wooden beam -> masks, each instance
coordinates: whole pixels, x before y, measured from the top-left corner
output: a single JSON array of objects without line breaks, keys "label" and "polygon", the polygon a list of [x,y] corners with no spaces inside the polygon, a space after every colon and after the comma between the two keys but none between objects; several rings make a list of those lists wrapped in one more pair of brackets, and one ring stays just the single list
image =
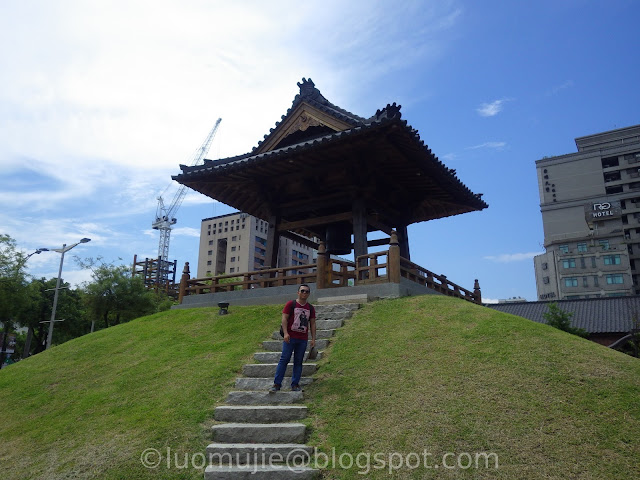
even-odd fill
[{"label": "wooden beam", "polygon": [[367,240],[367,227],[366,206],[363,197],[358,197],[353,202],[353,224],[354,246],[353,244],[354,252],[354,262],[358,256],[365,255],[368,253]]},{"label": "wooden beam", "polygon": [[388,238],[382,238],[384,239],[369,240],[367,243],[368,247],[372,247],[377,246],[386,245],[390,243],[390,239]]},{"label": "wooden beam", "polygon": [[393,229],[392,227],[378,220],[377,216],[371,214],[367,216],[367,220],[368,224],[387,234],[387,235],[391,235],[391,233]]},{"label": "wooden beam", "polygon": [[279,231],[295,230],[295,229],[335,223],[341,221],[350,221],[353,214],[352,212],[344,212],[331,215],[290,222],[281,222],[279,226]]}]

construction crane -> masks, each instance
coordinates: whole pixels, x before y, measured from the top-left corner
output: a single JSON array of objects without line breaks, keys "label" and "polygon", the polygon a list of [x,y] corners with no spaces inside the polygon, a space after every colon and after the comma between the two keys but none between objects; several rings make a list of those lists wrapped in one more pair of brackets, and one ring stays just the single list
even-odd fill
[{"label": "construction crane", "polygon": [[[159,246],[158,250],[157,283],[163,285],[168,283],[170,270],[175,265],[168,261],[170,238],[172,227],[177,221],[175,215],[181,204],[187,192],[187,186],[181,185],[175,194],[171,203],[167,208],[164,203],[162,195],[157,198],[158,202],[155,219],[152,223],[152,228],[160,232]],[[201,164],[207,154],[221,122],[219,117],[200,148],[193,154],[191,166],[195,166]]]}]

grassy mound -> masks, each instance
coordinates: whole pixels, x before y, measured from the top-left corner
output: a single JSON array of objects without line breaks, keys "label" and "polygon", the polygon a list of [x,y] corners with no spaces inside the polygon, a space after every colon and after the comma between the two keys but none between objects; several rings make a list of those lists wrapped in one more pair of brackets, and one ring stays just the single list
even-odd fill
[{"label": "grassy mound", "polygon": [[[243,365],[259,347],[260,342],[274,330],[280,318],[280,306],[231,308],[231,315],[217,316],[217,309],[175,310],[143,318],[76,339],[0,371],[0,400],[4,413],[0,426],[2,479],[63,479],[89,478],[112,479],[202,479],[201,468],[204,458],[200,458],[208,441],[205,422],[212,418],[215,403],[223,399]],[[145,468],[141,462],[142,452],[151,448],[157,450],[166,458],[167,448],[172,453],[171,468],[166,467],[166,459],[155,469]],[[146,459],[151,464],[158,459],[151,450]]]},{"label": "grassy mound", "polygon": [[[377,302],[366,306],[340,331],[314,382],[305,393],[312,415],[306,421],[311,428],[310,442],[319,448],[318,466],[327,466],[324,478],[392,478],[591,479],[640,478],[640,361],[549,327],[450,298],[426,296]],[[216,403],[222,401],[242,366],[276,327],[281,306],[235,307],[229,316],[217,316],[217,309],[172,310],[82,337],[0,371],[0,403],[6,412],[0,424],[2,479],[201,479],[210,421]],[[149,448],[161,453],[163,462],[152,470],[142,465],[141,456]],[[145,459],[151,463],[157,460],[152,451]],[[167,469],[167,448],[171,458]]]},{"label": "grassy mound", "polygon": [[455,299],[435,295],[377,302],[366,306],[341,330],[313,385],[305,390],[313,415],[311,440],[325,456],[318,457],[318,466],[330,465],[325,478],[388,478],[391,472],[394,478],[589,479],[640,479],[640,361],[553,328]]}]

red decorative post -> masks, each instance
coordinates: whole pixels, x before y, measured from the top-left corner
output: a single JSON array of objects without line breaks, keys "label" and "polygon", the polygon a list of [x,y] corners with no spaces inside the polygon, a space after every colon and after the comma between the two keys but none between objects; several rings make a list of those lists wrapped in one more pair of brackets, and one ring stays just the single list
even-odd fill
[{"label": "red decorative post", "polygon": [[181,304],[184,296],[186,295],[187,283],[190,278],[189,262],[186,262],[183,271],[180,282],[178,302]]},{"label": "red decorative post", "polygon": [[479,284],[478,279],[475,279],[474,286],[474,292],[473,290],[474,295],[474,299],[475,303],[480,304],[482,304],[481,290]]},{"label": "red decorative post", "polygon": [[388,279],[390,283],[400,283],[401,272],[400,269],[400,249],[397,234],[395,230],[393,230],[390,237],[390,244],[388,256]]},{"label": "red decorative post", "polygon": [[317,267],[316,272],[317,276],[316,281],[316,289],[322,289],[326,288],[327,255],[325,243],[321,241],[318,248],[317,261]]}]

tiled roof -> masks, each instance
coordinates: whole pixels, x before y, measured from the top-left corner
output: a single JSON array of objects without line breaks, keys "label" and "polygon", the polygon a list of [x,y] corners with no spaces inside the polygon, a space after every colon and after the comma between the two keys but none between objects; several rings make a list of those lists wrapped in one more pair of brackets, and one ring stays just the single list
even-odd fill
[{"label": "tiled roof", "polygon": [[[556,302],[560,309],[573,314],[571,321],[572,326],[583,329],[590,333],[617,333],[628,332],[632,327],[633,318],[640,316],[640,296],[628,296],[626,297],[610,297],[574,300],[561,300]],[[546,323],[543,316],[548,310],[548,305],[555,302],[544,301],[546,302],[530,302],[487,304],[486,306],[496,310],[526,318],[539,323]]]},{"label": "tiled roof", "polygon": [[[378,127],[392,123],[396,123],[401,126],[414,141],[418,143],[425,153],[424,159],[436,167],[444,176],[449,178],[453,187],[472,200],[478,210],[489,207],[481,198],[483,194],[475,194],[457,178],[455,169],[451,169],[445,166],[432,152],[420,137],[418,131],[410,126],[406,120],[401,120],[400,108],[395,103],[377,111],[375,116],[361,122],[352,128],[344,131],[339,131],[281,148],[257,154],[252,152],[228,158],[213,160],[204,160],[203,165],[191,166],[180,165],[182,173],[171,178],[178,181],[188,181],[190,176],[208,172],[226,171],[244,167],[254,164],[299,152],[333,142],[340,141],[347,137],[365,133]],[[330,104],[333,108],[340,109]]]}]

